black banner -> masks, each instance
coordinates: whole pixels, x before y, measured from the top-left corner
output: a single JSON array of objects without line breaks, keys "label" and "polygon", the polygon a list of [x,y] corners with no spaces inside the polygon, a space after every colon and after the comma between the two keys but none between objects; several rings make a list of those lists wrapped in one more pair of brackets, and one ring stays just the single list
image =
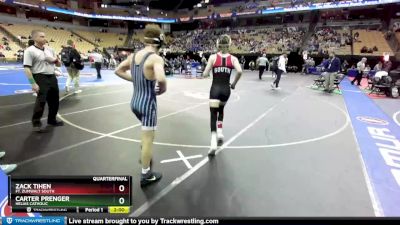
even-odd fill
[{"label": "black banner", "polygon": [[68,225],[82,224],[80,225],[99,224],[115,224],[122,225],[126,224],[139,225],[156,225],[179,224],[188,224],[211,225],[215,224],[222,225],[222,224],[231,225],[241,224],[246,225],[255,224],[278,225],[328,225],[341,224],[364,225],[374,224],[379,225],[389,225],[400,224],[400,218],[293,218],[289,219],[285,218],[242,218],[238,219],[228,218],[184,218],[178,217],[172,218],[168,217],[164,218],[150,218],[146,217],[140,218],[111,218],[113,217],[105,218],[76,218],[68,217],[66,221]]}]

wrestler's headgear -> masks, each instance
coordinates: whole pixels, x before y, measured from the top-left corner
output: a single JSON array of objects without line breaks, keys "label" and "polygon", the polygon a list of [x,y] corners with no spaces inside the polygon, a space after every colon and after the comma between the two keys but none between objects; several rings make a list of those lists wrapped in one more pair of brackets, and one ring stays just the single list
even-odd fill
[{"label": "wrestler's headgear", "polygon": [[154,45],[160,48],[165,45],[165,37],[161,30],[161,29],[158,25],[154,24],[147,24],[144,30],[144,43]]},{"label": "wrestler's headgear", "polygon": [[223,50],[227,51],[231,45],[232,42],[230,36],[225,34],[223,35],[221,35],[217,40],[217,46],[218,50]]}]

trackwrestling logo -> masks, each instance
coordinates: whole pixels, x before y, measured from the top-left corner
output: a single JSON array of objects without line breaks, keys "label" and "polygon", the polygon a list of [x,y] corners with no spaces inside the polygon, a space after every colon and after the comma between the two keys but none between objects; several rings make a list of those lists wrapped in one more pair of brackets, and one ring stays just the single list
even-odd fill
[{"label": "trackwrestling logo", "polygon": [[[0,211],[1,209],[0,217],[10,217],[14,216],[19,217],[35,217],[37,216],[33,213],[12,213],[11,208],[8,204],[8,198],[7,196],[1,201],[0,206]],[[7,221],[8,223],[8,218]]]},{"label": "trackwrestling logo", "polygon": [[8,65],[4,66],[0,66],[0,71],[10,71],[19,70],[23,70],[25,69],[21,66]]},{"label": "trackwrestling logo", "polygon": [[368,124],[377,125],[387,125],[390,123],[387,121],[382,119],[370,117],[368,116],[359,116],[355,118],[360,121]]}]

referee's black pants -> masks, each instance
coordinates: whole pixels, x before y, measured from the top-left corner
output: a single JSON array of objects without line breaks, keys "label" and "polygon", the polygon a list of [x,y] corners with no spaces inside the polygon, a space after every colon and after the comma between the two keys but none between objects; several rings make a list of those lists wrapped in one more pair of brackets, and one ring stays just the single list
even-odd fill
[{"label": "referee's black pants", "polygon": [[43,114],[46,103],[47,102],[49,110],[48,115],[48,123],[56,123],[56,116],[58,112],[59,108],[59,91],[57,79],[55,75],[34,74],[33,76],[35,80],[39,87],[39,92],[36,99],[34,110],[32,118],[32,122],[33,126],[38,127],[36,126],[41,126],[41,118]]},{"label": "referee's black pants", "polygon": [[266,66],[259,66],[259,79],[261,80],[263,74],[266,68]]},{"label": "referee's black pants", "polygon": [[361,84],[361,82],[363,74],[362,72],[357,71],[357,73],[355,77],[351,83],[354,84],[357,80],[357,85],[360,86]]},{"label": "referee's black pants", "polygon": [[95,62],[95,68],[97,72],[97,78],[100,79],[101,79],[101,74],[100,70],[101,72],[102,63],[100,62]]}]

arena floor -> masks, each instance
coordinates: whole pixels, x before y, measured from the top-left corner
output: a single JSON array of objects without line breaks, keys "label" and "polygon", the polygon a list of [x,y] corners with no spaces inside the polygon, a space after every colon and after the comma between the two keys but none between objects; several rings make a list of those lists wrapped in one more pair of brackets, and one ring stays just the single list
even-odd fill
[{"label": "arena floor", "polygon": [[[232,94],[226,109],[224,126],[225,142],[215,158],[209,159],[207,153],[210,139],[208,97],[211,79],[192,79],[168,78],[168,92],[158,99],[159,127],[154,148],[154,170],[162,172],[164,176],[160,182],[144,189],[139,188],[140,125],[130,110],[129,104],[132,93],[131,84],[122,81],[104,82],[100,85],[87,85],[81,94],[62,95],[59,116],[67,125],[45,134],[32,133],[30,121],[34,98],[31,94],[9,95],[0,97],[0,147],[8,153],[2,163],[16,163],[20,166],[12,175],[132,175],[134,182],[132,216],[241,216],[400,216],[400,206],[393,203],[400,199],[400,190],[391,188],[392,180],[381,161],[373,163],[361,143],[369,138],[357,134],[362,133],[356,124],[353,107],[357,107],[359,113],[367,115],[370,109],[363,101],[368,101],[385,115],[383,119],[387,121],[394,136],[400,140],[400,101],[393,99],[370,99],[360,92],[345,79],[341,87],[343,95],[329,94],[309,88],[315,77],[289,74],[281,79],[282,90],[272,90],[269,86],[272,81],[270,72],[259,82],[256,72],[246,71]],[[114,76],[111,71],[103,71],[106,81]],[[352,102],[353,95],[359,95],[360,102]],[[385,174],[378,174],[381,180],[375,178],[381,167]],[[0,71],[0,83],[5,83],[2,79],[4,71]],[[23,73],[17,69],[14,73]]]}]

